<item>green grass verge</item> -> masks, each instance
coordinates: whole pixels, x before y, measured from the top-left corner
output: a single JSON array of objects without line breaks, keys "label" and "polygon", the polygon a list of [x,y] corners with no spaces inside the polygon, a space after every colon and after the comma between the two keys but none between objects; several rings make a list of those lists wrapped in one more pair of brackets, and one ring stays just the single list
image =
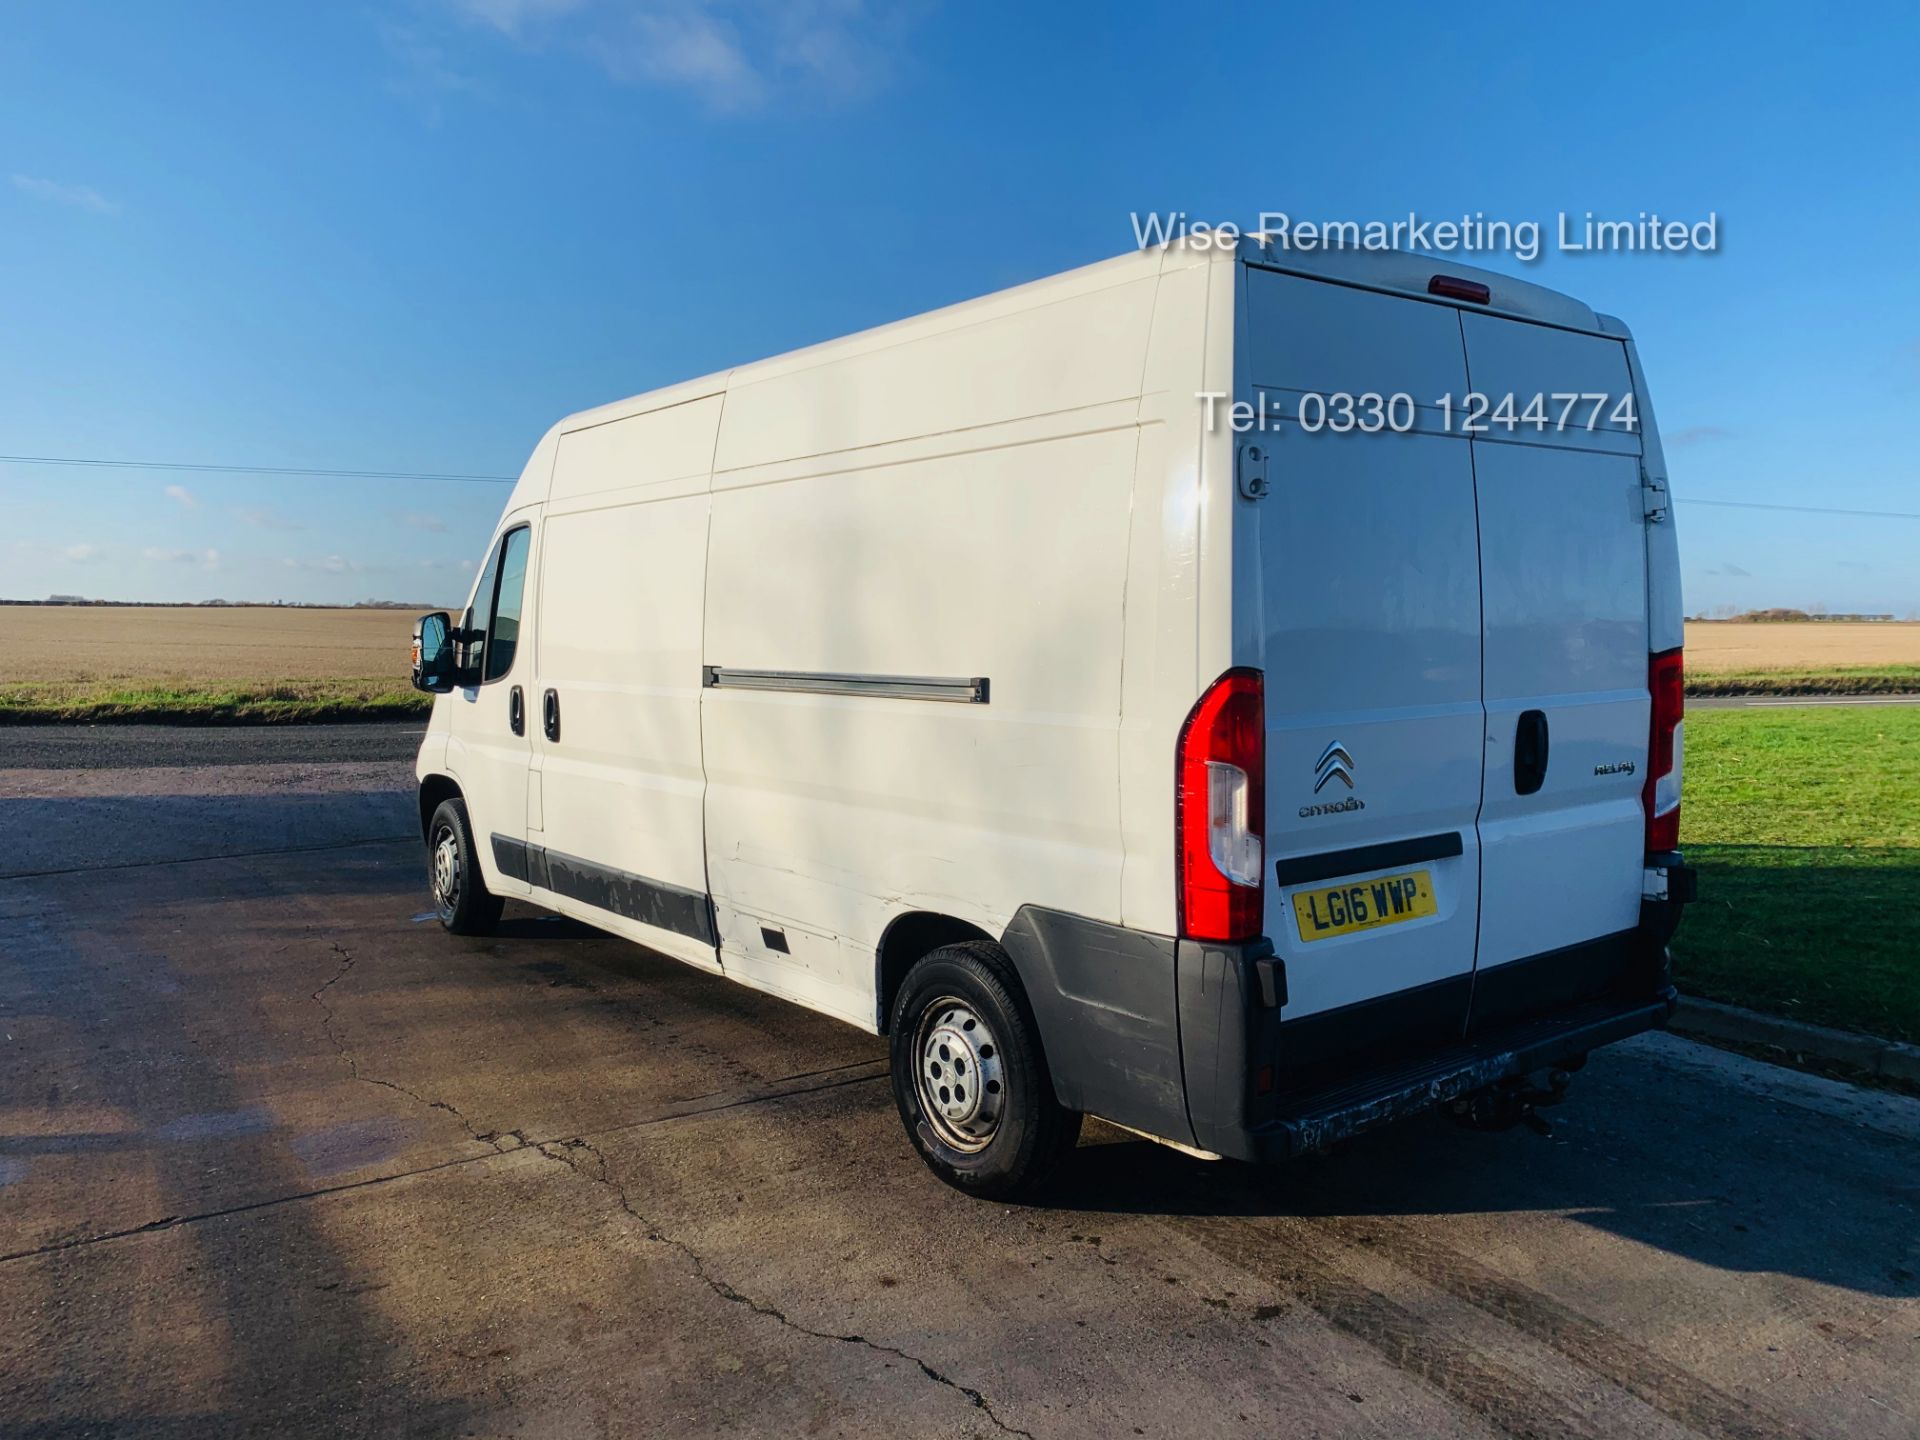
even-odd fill
[{"label": "green grass verge", "polygon": [[0,684],[0,724],[138,722],[181,723],[286,723],[372,719],[403,719],[426,714],[432,697],[415,692],[406,681],[381,677],[370,679],[297,680],[255,684],[211,683],[134,684],[118,682]]},{"label": "green grass verge", "polygon": [[1884,666],[1845,666],[1816,669],[1780,669],[1720,672],[1687,676],[1687,695],[1704,697],[1755,695],[1860,695],[1920,693],[1920,665],[1888,665]]},{"label": "green grass verge", "polygon": [[1920,706],[1838,710],[1697,711],[1686,717],[1683,849],[1700,871],[1700,900],[1689,909],[1673,945],[1677,982],[1689,993],[1820,1024],[1920,1043],[1920,750]]}]

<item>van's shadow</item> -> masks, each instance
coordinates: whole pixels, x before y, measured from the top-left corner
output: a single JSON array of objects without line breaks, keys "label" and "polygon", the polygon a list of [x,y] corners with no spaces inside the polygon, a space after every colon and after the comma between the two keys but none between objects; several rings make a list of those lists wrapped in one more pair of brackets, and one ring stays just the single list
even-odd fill
[{"label": "van's shadow", "polygon": [[[1065,1211],[1183,1216],[1290,1217],[1340,1230],[1340,1220],[1465,1216],[1555,1215],[1705,1266],[1738,1273],[1791,1275],[1881,1297],[1920,1298],[1920,1276],[1909,1249],[1920,1181],[1911,1141],[1854,1130],[1679,1070],[1653,1069],[1643,1056],[1597,1056],[1560,1112],[1551,1138],[1520,1129],[1493,1134],[1470,1131],[1435,1113],[1358,1137],[1327,1154],[1272,1167],[1199,1161],[1143,1140],[1108,1141],[1113,1132],[1094,1126],[1038,1205]],[[1696,1113],[1666,1122],[1623,1105],[1622,1092],[1697,1086],[1684,1108]],[[1468,1251],[1481,1225],[1443,1242]]]}]

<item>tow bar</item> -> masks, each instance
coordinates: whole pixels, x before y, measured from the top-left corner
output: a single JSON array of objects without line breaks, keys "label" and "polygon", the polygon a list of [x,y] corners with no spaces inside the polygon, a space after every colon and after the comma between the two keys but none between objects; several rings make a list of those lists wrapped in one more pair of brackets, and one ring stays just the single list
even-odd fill
[{"label": "tow bar", "polygon": [[1564,1098],[1572,1076],[1567,1068],[1554,1068],[1544,1072],[1545,1086],[1534,1084],[1534,1075],[1500,1081],[1451,1102],[1450,1112],[1457,1122],[1475,1130],[1491,1132],[1505,1131],[1523,1123],[1542,1137],[1551,1134],[1551,1125],[1537,1110],[1559,1104]]}]

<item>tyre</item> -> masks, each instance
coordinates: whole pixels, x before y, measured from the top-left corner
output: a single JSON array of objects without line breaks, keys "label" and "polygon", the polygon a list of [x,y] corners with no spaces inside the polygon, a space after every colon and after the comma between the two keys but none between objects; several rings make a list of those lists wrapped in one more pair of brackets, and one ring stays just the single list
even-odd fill
[{"label": "tyre", "polygon": [[896,1103],[910,1139],[934,1174],[959,1190],[985,1198],[1009,1198],[1035,1191],[1077,1141],[1082,1117],[1057,1103],[1034,1021],[1005,953],[991,943],[970,942],[937,949],[920,960],[907,975],[896,998],[890,1022],[891,1076]]},{"label": "tyre", "polygon": [[487,890],[478,862],[464,800],[456,797],[442,802],[434,812],[428,827],[427,853],[429,882],[441,926],[450,933],[461,935],[491,934],[501,917],[504,901]]}]

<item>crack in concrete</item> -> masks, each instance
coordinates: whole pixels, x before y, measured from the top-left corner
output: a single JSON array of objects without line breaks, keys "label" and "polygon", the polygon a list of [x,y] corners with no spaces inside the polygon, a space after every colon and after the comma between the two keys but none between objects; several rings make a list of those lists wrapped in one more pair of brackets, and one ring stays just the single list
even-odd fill
[{"label": "crack in concrete", "polygon": [[[129,1227],[62,1239],[26,1249],[0,1254],[0,1264],[13,1262],[209,1221],[354,1192],[479,1163],[523,1149],[538,1150],[540,1145],[566,1143],[558,1139],[534,1143],[520,1128],[504,1132],[486,1132],[518,1142],[512,1146],[492,1145],[482,1154],[470,1154],[348,1182],[254,1200],[185,1215],[170,1215]],[[724,1103],[662,1113],[590,1133],[606,1135],[712,1115],[743,1106],[797,1097],[886,1078],[883,1073],[833,1081],[826,1085],[725,1099]],[[832,1070],[810,1074],[833,1074]]]},{"label": "crack in concrete", "polygon": [[[711,1273],[704,1257],[686,1242],[666,1232],[659,1223],[636,1209],[625,1186],[615,1177],[604,1153],[584,1138],[540,1142],[532,1147],[545,1157],[563,1165],[582,1178],[610,1189],[622,1210],[642,1227],[646,1240],[675,1250],[686,1259],[694,1276],[718,1296],[810,1338],[859,1347],[898,1358],[917,1367],[925,1378],[962,1396],[1004,1434],[1035,1440],[1032,1432],[1013,1426],[1001,1418],[981,1391],[958,1382],[918,1356],[898,1347],[860,1335],[821,1330],[797,1321],[772,1304],[744,1294],[727,1281]],[[572,1152],[582,1151],[596,1162],[597,1173],[584,1167]]]},{"label": "crack in concrete", "polygon": [[357,1058],[336,1032],[334,1007],[326,997],[328,991],[347,976],[355,966],[358,957],[337,942],[333,942],[330,948],[343,959],[340,967],[330,978],[313,992],[310,998],[322,1007],[324,1031],[355,1081],[395,1092],[428,1110],[442,1112],[453,1117],[476,1143],[487,1145],[496,1152],[505,1153],[524,1147],[529,1141],[519,1130],[481,1132],[463,1112],[449,1102],[429,1098],[395,1081],[362,1074]]},{"label": "crack in concrete", "polygon": [[369,837],[311,845],[280,847],[169,859],[117,862],[29,871],[0,872],[0,882],[63,877],[108,871],[179,866],[230,860],[306,854],[360,847],[419,842],[413,835]]}]

